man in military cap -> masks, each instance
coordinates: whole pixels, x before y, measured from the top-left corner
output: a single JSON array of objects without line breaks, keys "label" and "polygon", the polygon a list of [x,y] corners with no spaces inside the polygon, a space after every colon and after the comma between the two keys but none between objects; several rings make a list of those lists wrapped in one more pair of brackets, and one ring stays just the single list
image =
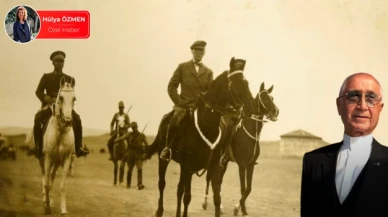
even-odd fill
[{"label": "man in military cap", "polygon": [[128,115],[129,114],[124,113],[124,102],[120,101],[118,105],[119,111],[120,112],[115,113],[111,121],[110,126],[110,133],[111,137],[109,139],[107,144],[110,155],[109,161],[113,159],[113,151],[114,141],[119,132],[121,135],[126,133],[130,126],[130,119]]},{"label": "man in military cap", "polygon": [[[179,64],[171,78],[168,85],[168,93],[174,104],[173,109],[173,116],[170,121],[167,147],[161,152],[160,158],[169,161],[171,158],[171,151],[170,147],[178,131],[181,121],[186,114],[187,110],[195,108],[198,97],[201,92],[206,92],[213,80],[213,71],[202,63],[202,59],[205,53],[205,48],[207,44],[205,41],[195,41],[190,47],[193,59]],[[178,95],[178,90],[179,84],[181,88],[181,93]]]},{"label": "man in military cap", "polygon": [[[51,54],[50,59],[52,61],[54,68],[53,72],[49,73],[45,73],[41,78],[36,91],[36,95],[42,103],[41,108],[35,116],[34,121],[34,126],[33,130],[36,149],[35,153],[37,158],[43,157],[43,138],[42,125],[46,125],[47,121],[52,114],[52,112],[49,106],[52,102],[55,102],[57,96],[60,89],[61,84],[60,83],[63,77],[63,83],[66,82],[72,83],[74,88],[75,84],[75,79],[67,74],[63,73],[64,61],[67,55],[62,51],[56,51]],[[75,153],[77,157],[86,156],[89,152],[82,149],[82,125],[80,116],[73,110],[72,112],[74,133],[75,139]]]},{"label": "man in military cap", "polygon": [[127,139],[129,148],[128,150],[128,154],[127,158],[129,167],[128,176],[128,180],[127,187],[129,188],[131,184],[132,171],[134,166],[136,165],[137,171],[137,177],[138,185],[137,183],[138,190],[140,190],[144,188],[144,186],[142,182],[142,169],[144,157],[145,152],[149,144],[145,135],[143,132],[139,132],[137,122],[132,122],[131,124],[132,132],[127,133],[123,136],[115,140],[115,142],[118,142],[124,140],[122,139]]}]

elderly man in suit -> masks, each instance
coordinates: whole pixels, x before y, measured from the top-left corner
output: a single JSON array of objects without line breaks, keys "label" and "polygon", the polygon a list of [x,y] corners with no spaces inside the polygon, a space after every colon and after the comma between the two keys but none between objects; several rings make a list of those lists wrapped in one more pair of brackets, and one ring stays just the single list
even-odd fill
[{"label": "elderly man in suit", "polygon": [[[195,108],[199,93],[207,91],[213,79],[213,71],[202,63],[202,59],[205,53],[205,48],[207,44],[205,41],[196,41],[190,47],[193,57],[193,59],[178,65],[169,82],[168,87],[168,93],[174,104],[173,111],[173,116],[170,121],[169,128],[169,132],[174,132],[168,136],[168,143],[166,148],[161,153],[160,158],[169,161],[171,158],[171,151],[170,146],[176,135],[181,121],[186,114],[187,110]],[[178,95],[178,88],[181,84],[181,93]]]},{"label": "elderly man in suit", "polygon": [[366,73],[357,73],[350,76],[344,81],[336,102],[338,113],[341,117],[344,127],[344,133],[342,142],[329,145],[304,154],[301,190],[301,217],[345,217],[349,216],[356,217],[377,217],[388,216],[388,147],[382,145],[374,138],[372,134],[378,123],[380,113],[384,105],[382,101],[382,89],[379,82],[371,75]]}]

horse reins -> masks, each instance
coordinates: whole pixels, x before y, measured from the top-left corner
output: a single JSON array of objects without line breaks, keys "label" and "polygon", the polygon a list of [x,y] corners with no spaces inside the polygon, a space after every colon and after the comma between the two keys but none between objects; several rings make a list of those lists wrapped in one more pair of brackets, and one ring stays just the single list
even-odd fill
[{"label": "horse reins", "polygon": [[[257,145],[260,139],[261,130],[260,133],[258,132],[259,128],[258,124],[260,123],[258,122],[262,122],[262,124],[264,124],[268,122],[267,120],[264,120],[265,115],[250,115],[252,116],[248,118],[255,121],[255,136],[252,136],[245,127],[243,123],[243,120],[241,119],[239,124],[237,125],[237,129],[241,127],[244,131],[251,139],[255,140],[254,149],[253,155],[249,163],[253,160],[257,149]],[[261,105],[267,111],[268,111],[261,99],[261,95],[263,92],[267,92],[267,90],[262,90],[258,95],[259,100],[258,100]],[[258,106],[258,111],[260,114],[260,106]]]}]

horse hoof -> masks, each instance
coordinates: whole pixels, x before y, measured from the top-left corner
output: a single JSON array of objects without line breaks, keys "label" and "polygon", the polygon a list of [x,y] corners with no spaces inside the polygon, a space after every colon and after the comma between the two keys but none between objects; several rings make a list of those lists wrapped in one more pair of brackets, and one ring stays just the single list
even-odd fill
[{"label": "horse hoof", "polygon": [[243,215],[243,217],[249,217],[249,215]]},{"label": "horse hoof", "polygon": [[69,213],[65,210],[64,209],[61,213],[61,215],[67,215]]},{"label": "horse hoof", "polygon": [[207,203],[205,202],[203,202],[202,207],[205,211],[207,208]]},{"label": "horse hoof", "polygon": [[223,207],[220,207],[220,214],[224,214],[224,210]]},{"label": "horse hoof", "polygon": [[235,216],[238,215],[239,210],[236,206],[234,209],[234,214]]},{"label": "horse hoof", "polygon": [[44,214],[47,215],[51,214],[51,208],[50,207],[46,207],[45,210]]},{"label": "horse hoof", "polygon": [[163,215],[163,211],[156,211],[155,213],[155,217],[162,217]]}]

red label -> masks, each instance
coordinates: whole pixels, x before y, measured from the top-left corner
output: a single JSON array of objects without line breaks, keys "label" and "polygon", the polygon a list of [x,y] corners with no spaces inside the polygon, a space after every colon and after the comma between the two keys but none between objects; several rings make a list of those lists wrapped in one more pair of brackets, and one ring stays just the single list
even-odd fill
[{"label": "red label", "polygon": [[40,18],[41,26],[40,30],[36,38],[39,39],[86,39],[90,37],[90,13],[87,11],[52,11],[36,10]]}]

